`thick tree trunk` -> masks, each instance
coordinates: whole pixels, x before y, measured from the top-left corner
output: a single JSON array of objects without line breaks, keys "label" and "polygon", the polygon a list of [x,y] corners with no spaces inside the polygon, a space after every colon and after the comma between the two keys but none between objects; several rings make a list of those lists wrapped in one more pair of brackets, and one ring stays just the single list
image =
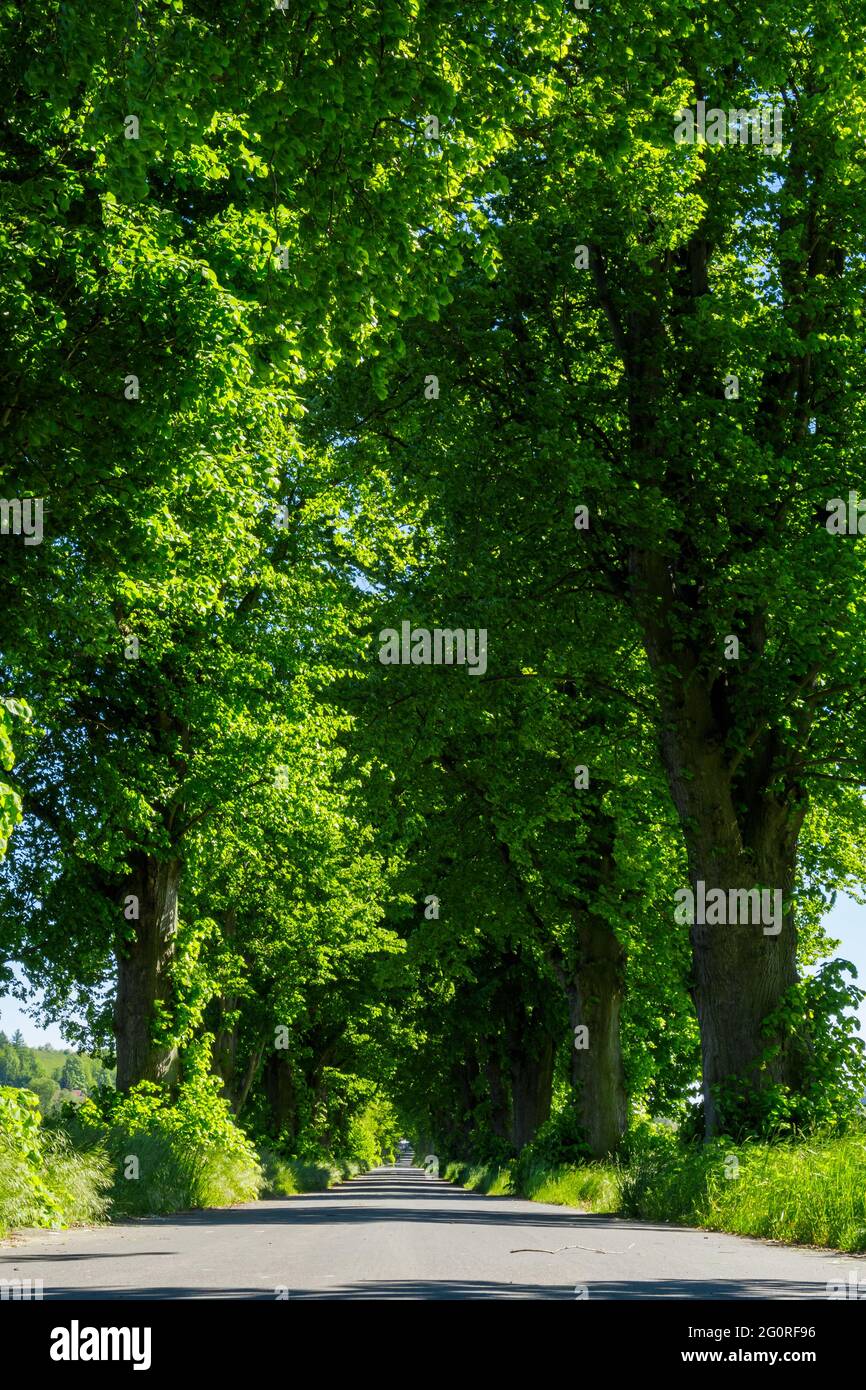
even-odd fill
[{"label": "thick tree trunk", "polygon": [[117,953],[118,981],[114,1012],[117,1059],[117,1089],[124,1092],[141,1080],[161,1081],[173,1078],[177,1060],[176,1049],[154,1042],[154,1028],[158,1005],[169,1003],[171,995],[169,969],[174,953],[177,926],[178,898],[182,867],[178,859],[159,861],[150,856],[136,856],[124,890],[123,905],[130,911],[138,909],[138,918],[129,920],[135,932],[134,940],[122,942]]},{"label": "thick tree trunk", "polygon": [[506,1084],[500,1059],[496,1056],[491,1056],[485,1061],[484,1070],[489,1090],[490,1106],[490,1126],[493,1133],[498,1139],[507,1140],[510,1132],[510,1111]]},{"label": "thick tree trunk", "polygon": [[[732,544],[728,608],[707,594],[709,577],[692,538],[709,521],[690,455],[704,440],[687,418],[682,432],[669,425],[679,386],[684,393],[702,385],[709,399],[723,392],[716,358],[708,353],[695,378],[693,353],[686,355],[690,381],[665,382],[669,343],[687,340],[681,327],[710,293],[708,222],[675,254],[657,258],[644,282],[645,295],[628,295],[629,310],[623,314],[600,251],[592,249],[590,269],[627,378],[631,464],[636,477],[658,486],[680,521],[649,550],[639,542],[629,557],[632,602],[655,679],[661,713],[661,754],[687,846],[692,889],[791,891],[806,797],[797,772],[816,704],[802,699],[813,685],[822,663],[801,675],[792,664],[788,707],[754,699],[761,677],[757,665],[767,647],[767,612],[757,594],[750,603],[737,584],[738,548]],[[727,1078],[781,1082],[796,1088],[801,1080],[802,1055],[795,1047],[779,1051],[760,1077],[756,1074],[769,1043],[761,1024],[796,978],[796,927],[789,909],[778,934],[765,934],[759,921],[693,925],[693,991],[702,1037],[704,1095],[707,1134],[715,1133],[721,1120],[712,1089]],[[765,373],[757,431],[760,444],[782,458],[806,434],[815,406],[815,379],[809,355],[785,345]],[[783,257],[782,290],[787,306],[799,305],[800,338],[805,341],[819,325],[804,300],[804,288],[831,263],[840,274],[845,256],[816,227],[816,204],[796,142],[789,171],[803,208],[801,246]],[[737,657],[720,661],[717,654],[729,623],[744,640],[744,658],[752,662],[753,691],[737,677]]]},{"label": "thick tree trunk", "polygon": [[717,853],[693,859],[692,888],[697,893],[696,883],[725,890],[751,888],[759,884],[781,889],[789,911],[783,916],[778,934],[765,934],[762,923],[695,924],[691,929],[693,956],[693,996],[700,1026],[706,1131],[709,1137],[725,1124],[713,1091],[719,1084],[735,1077],[758,1089],[779,1082],[797,1088],[803,1058],[794,1050],[780,1050],[758,1071],[759,1063],[773,1041],[761,1030],[766,1017],[778,1007],[782,994],[796,982],[796,938],[789,897],[794,875],[794,852],[767,859],[759,866],[746,854],[727,859]]},{"label": "thick tree trunk", "polygon": [[290,1144],[296,1136],[297,1128],[297,1094],[295,1082],[294,1067],[285,1050],[272,1050],[268,1056],[264,1070],[264,1084],[276,1134],[284,1134]]},{"label": "thick tree trunk", "polygon": [[[686,647],[676,648],[661,615],[671,606],[669,580],[661,557],[642,555],[636,565],[647,650],[656,675],[662,714],[661,751],[670,790],[684,832],[692,893],[736,890],[781,890],[785,910],[779,932],[766,932],[760,920],[692,925],[693,995],[701,1033],[706,1134],[711,1137],[723,1122],[713,1091],[721,1082],[737,1078],[754,1087],[780,1082],[796,1089],[801,1079],[802,1055],[796,1048],[780,1049],[767,1067],[757,1070],[772,1041],[761,1031],[765,1018],[777,1008],[785,991],[796,981],[796,933],[790,898],[794,882],[798,838],[805,812],[805,799],[796,784],[778,790],[774,770],[782,750],[774,731],[757,732],[750,747],[739,756],[725,746],[728,694],[724,674],[702,669],[700,654]],[[645,600],[654,594],[658,601],[651,607]]]},{"label": "thick tree trunk", "polygon": [[[568,990],[569,1016],[572,1045],[571,1077],[581,1124],[593,1157],[601,1158],[615,1152],[625,1132],[627,1121],[627,1102],[620,1036],[620,1016],[623,993],[624,951],[615,934],[605,921],[591,913],[581,913],[578,928],[578,955],[574,980]],[[586,1047],[576,1047],[575,1029],[579,1026],[587,1028]]]},{"label": "thick tree trunk", "polygon": [[479,1101],[474,1087],[480,1071],[475,1056],[467,1055],[459,1068],[458,1079],[460,1102],[459,1118],[454,1125],[452,1143],[456,1154],[473,1158],[477,1156],[474,1149],[475,1127],[475,1111]]},{"label": "thick tree trunk", "polygon": [[513,1146],[518,1153],[533,1139],[539,1127],[550,1117],[555,1051],[553,1040],[548,1036],[533,1039],[525,1033],[511,1052],[511,1068],[512,1112],[511,1138]]}]

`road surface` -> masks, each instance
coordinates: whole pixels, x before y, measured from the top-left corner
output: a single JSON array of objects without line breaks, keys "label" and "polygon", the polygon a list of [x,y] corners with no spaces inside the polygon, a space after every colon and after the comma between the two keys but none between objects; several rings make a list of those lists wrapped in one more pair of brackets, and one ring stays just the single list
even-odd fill
[{"label": "road surface", "polygon": [[380,1168],[327,1192],[89,1229],[24,1236],[0,1247],[0,1279],[42,1279],[44,1298],[443,1299],[826,1299],[828,1282],[845,1282],[853,1271],[866,1289],[866,1258],[774,1245],[755,1240],[577,1212],[573,1209],[515,1199],[481,1196],[426,1177],[422,1169]]}]

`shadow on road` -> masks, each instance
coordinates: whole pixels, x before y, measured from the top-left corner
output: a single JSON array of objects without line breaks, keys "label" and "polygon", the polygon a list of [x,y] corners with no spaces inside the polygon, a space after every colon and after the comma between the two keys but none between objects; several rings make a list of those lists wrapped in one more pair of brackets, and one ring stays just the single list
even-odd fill
[{"label": "shadow on road", "polygon": [[[328,1289],[289,1289],[289,1302],[297,1299],[323,1301],[338,1300],[463,1300],[508,1299],[592,1301],[602,1300],[731,1300],[746,1299],[769,1300],[814,1299],[826,1302],[825,1284],[784,1280],[716,1280],[710,1281],[669,1279],[650,1281],[595,1281],[587,1284],[588,1299],[578,1299],[573,1284],[554,1286],[509,1282],[457,1280],[448,1281],[398,1280],[336,1284]],[[118,1299],[138,1301],[200,1299],[218,1300],[235,1299],[276,1302],[274,1290],[237,1286],[216,1291],[189,1287],[132,1288],[127,1286],[90,1289],[56,1287],[45,1291],[45,1301]]]},{"label": "shadow on road", "polygon": [[[352,1241],[363,1243],[376,1235],[361,1228],[369,1224],[411,1223],[480,1228],[477,1240],[467,1231],[462,1243],[470,1249],[483,1244],[481,1229],[501,1228],[504,1261],[492,1272],[514,1271],[515,1279],[364,1279],[288,1289],[289,1300],[406,1300],[569,1299],[581,1302],[582,1285],[524,1281],[529,1268],[524,1254],[549,1261],[549,1278],[562,1278],[561,1250],[584,1248],[612,1259],[595,1270],[622,1270],[618,1249],[596,1249],[608,1245],[632,1249],[631,1234],[644,1238],[657,1232],[670,1239],[672,1226],[534,1204],[524,1199],[485,1196],[427,1178],[418,1169],[370,1173],[329,1191],[255,1203],[243,1207],[202,1210],[118,1224],[150,1245],[158,1242],[154,1232],[168,1225],[167,1250],[9,1250],[8,1264],[35,1273],[41,1265],[67,1266],[60,1279],[46,1278],[46,1300],[183,1300],[188,1299],[281,1301],[274,1286],[203,1287],[192,1282],[174,1286],[166,1276],[180,1271],[164,1265],[146,1273],[128,1261],[177,1256],[188,1259],[190,1249],[206,1248],[209,1233],[224,1235],[217,1248],[255,1249],[258,1243],[293,1249],[292,1232],[317,1227],[331,1244],[340,1239],[336,1227],[356,1227]],[[733,1270],[737,1277],[669,1277],[601,1278],[587,1282],[588,1300],[827,1300],[827,1285],[810,1267],[808,1279],[739,1276],[742,1263]],[[681,1227],[677,1252],[680,1269],[701,1269],[705,1241],[717,1244],[733,1238]],[[662,1263],[652,1239],[640,1260],[632,1259],[631,1270],[655,1267]],[[74,1283],[79,1272],[88,1280],[87,1261],[95,1261],[95,1284],[85,1288]],[[811,1251],[811,1259],[839,1265],[838,1253]],[[110,1269],[110,1260],[123,1259],[123,1271]],[[232,1271],[243,1277],[241,1264]]]}]

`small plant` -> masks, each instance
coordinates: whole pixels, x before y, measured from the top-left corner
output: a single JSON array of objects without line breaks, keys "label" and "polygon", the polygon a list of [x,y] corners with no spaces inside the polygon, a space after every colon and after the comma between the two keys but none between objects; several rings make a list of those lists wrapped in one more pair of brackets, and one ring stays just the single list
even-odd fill
[{"label": "small plant", "polygon": [[261,1167],[253,1144],[234,1122],[227,1102],[220,1093],[219,1081],[206,1071],[207,1048],[187,1058],[188,1076],[174,1098],[151,1082],[143,1082],[122,1095],[108,1094],[99,1102],[85,1101],[68,1121],[79,1143],[103,1144],[112,1158],[115,1174],[112,1195],[113,1215],[136,1215],[245,1202],[258,1196],[262,1181]]},{"label": "small plant", "polygon": [[102,1220],[107,1210],[106,1190],[110,1185],[110,1166],[106,1155],[97,1147],[87,1153],[78,1153],[63,1133],[46,1131],[42,1128],[38,1097],[26,1089],[0,1086],[0,1236],[17,1226],[62,1227]]}]

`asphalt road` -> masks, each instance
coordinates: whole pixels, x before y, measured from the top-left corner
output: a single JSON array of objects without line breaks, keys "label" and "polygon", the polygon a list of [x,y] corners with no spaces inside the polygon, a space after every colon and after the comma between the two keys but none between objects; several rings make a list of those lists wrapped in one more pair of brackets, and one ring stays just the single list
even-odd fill
[{"label": "asphalt road", "polygon": [[853,1271],[866,1288],[866,1259],[680,1228],[579,1213],[567,1208],[514,1199],[479,1196],[429,1178],[419,1168],[382,1168],[323,1193],[70,1232],[28,1234],[0,1247],[0,1279],[42,1279],[44,1299],[82,1298],[407,1299],[783,1299],[826,1298],[828,1281],[846,1281]]}]

